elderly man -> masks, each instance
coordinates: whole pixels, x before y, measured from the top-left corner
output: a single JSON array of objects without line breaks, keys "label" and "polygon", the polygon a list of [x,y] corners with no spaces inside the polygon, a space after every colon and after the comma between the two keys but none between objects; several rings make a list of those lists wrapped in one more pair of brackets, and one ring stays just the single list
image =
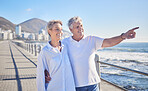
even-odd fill
[{"label": "elderly man", "polygon": [[[139,28],[139,27],[134,28],[130,30],[125,33],[123,33],[120,35],[115,37],[109,38],[105,38],[105,39],[95,36],[86,36],[84,35],[84,31],[82,21],[80,17],[72,17],[68,22],[68,24],[69,28],[73,35],[69,37],[64,39],[63,42],[67,47],[68,49],[68,53],[70,60],[73,72],[75,82],[76,90],[77,91],[99,91],[98,83],[100,82],[100,78],[97,73],[94,59],[96,51],[101,48],[110,47],[114,46],[118,44],[122,41],[126,39],[130,39],[135,38],[135,34],[137,34],[133,31]],[[46,78],[46,81],[49,81],[48,78]]]}]

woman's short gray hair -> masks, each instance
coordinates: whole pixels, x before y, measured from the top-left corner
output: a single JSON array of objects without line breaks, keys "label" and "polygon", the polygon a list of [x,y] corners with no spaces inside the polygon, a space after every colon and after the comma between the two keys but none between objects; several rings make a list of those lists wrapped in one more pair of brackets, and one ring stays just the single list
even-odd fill
[{"label": "woman's short gray hair", "polygon": [[48,22],[47,26],[47,30],[52,30],[54,24],[58,23],[62,25],[62,22],[59,20],[52,20]]},{"label": "woman's short gray hair", "polygon": [[82,22],[82,19],[80,17],[76,16],[74,17],[72,17],[68,22],[68,27],[72,29],[73,27],[73,25],[71,25],[75,22]]}]

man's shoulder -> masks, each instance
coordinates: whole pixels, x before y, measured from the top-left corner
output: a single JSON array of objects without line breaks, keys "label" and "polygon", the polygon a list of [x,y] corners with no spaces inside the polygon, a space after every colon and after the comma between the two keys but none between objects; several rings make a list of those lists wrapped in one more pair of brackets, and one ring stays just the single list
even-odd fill
[{"label": "man's shoulder", "polygon": [[91,35],[86,37],[85,36],[85,41],[89,42],[87,41],[92,42],[101,42],[105,39],[103,38],[101,38],[97,36],[93,36]]},{"label": "man's shoulder", "polygon": [[62,43],[68,42],[69,41],[71,36],[70,37],[64,38],[62,41]]},{"label": "man's shoulder", "polygon": [[85,38],[96,39],[96,38],[99,39],[103,39],[103,38],[96,36],[90,35]]},{"label": "man's shoulder", "polygon": [[97,36],[88,35],[87,37],[86,35],[84,39],[93,39],[97,37]]}]

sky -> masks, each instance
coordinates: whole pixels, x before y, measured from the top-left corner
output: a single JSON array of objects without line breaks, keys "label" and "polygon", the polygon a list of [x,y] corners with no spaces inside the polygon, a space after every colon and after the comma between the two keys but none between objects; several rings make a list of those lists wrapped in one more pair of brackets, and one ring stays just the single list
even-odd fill
[{"label": "sky", "polygon": [[92,35],[97,36],[103,38],[108,38],[120,35],[120,34],[125,32],[132,28],[137,27],[138,25],[139,29],[136,32],[136,38],[128,40],[123,41],[126,42],[148,42],[148,0],[0,0],[0,16],[5,18],[11,21],[12,23],[17,24],[21,23],[29,19],[36,18],[38,18],[47,21],[47,22],[51,20],[61,20],[63,23],[63,29],[69,31],[67,24],[68,20],[72,17],[77,16],[82,17],[85,34],[86,35]]}]

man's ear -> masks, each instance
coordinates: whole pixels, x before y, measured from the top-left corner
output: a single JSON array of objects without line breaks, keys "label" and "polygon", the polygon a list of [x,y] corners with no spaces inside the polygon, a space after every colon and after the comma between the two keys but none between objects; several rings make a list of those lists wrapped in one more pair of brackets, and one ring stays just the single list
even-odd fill
[{"label": "man's ear", "polygon": [[48,34],[50,35],[51,30],[48,29]]},{"label": "man's ear", "polygon": [[72,29],[70,28],[69,29],[72,33]]}]

